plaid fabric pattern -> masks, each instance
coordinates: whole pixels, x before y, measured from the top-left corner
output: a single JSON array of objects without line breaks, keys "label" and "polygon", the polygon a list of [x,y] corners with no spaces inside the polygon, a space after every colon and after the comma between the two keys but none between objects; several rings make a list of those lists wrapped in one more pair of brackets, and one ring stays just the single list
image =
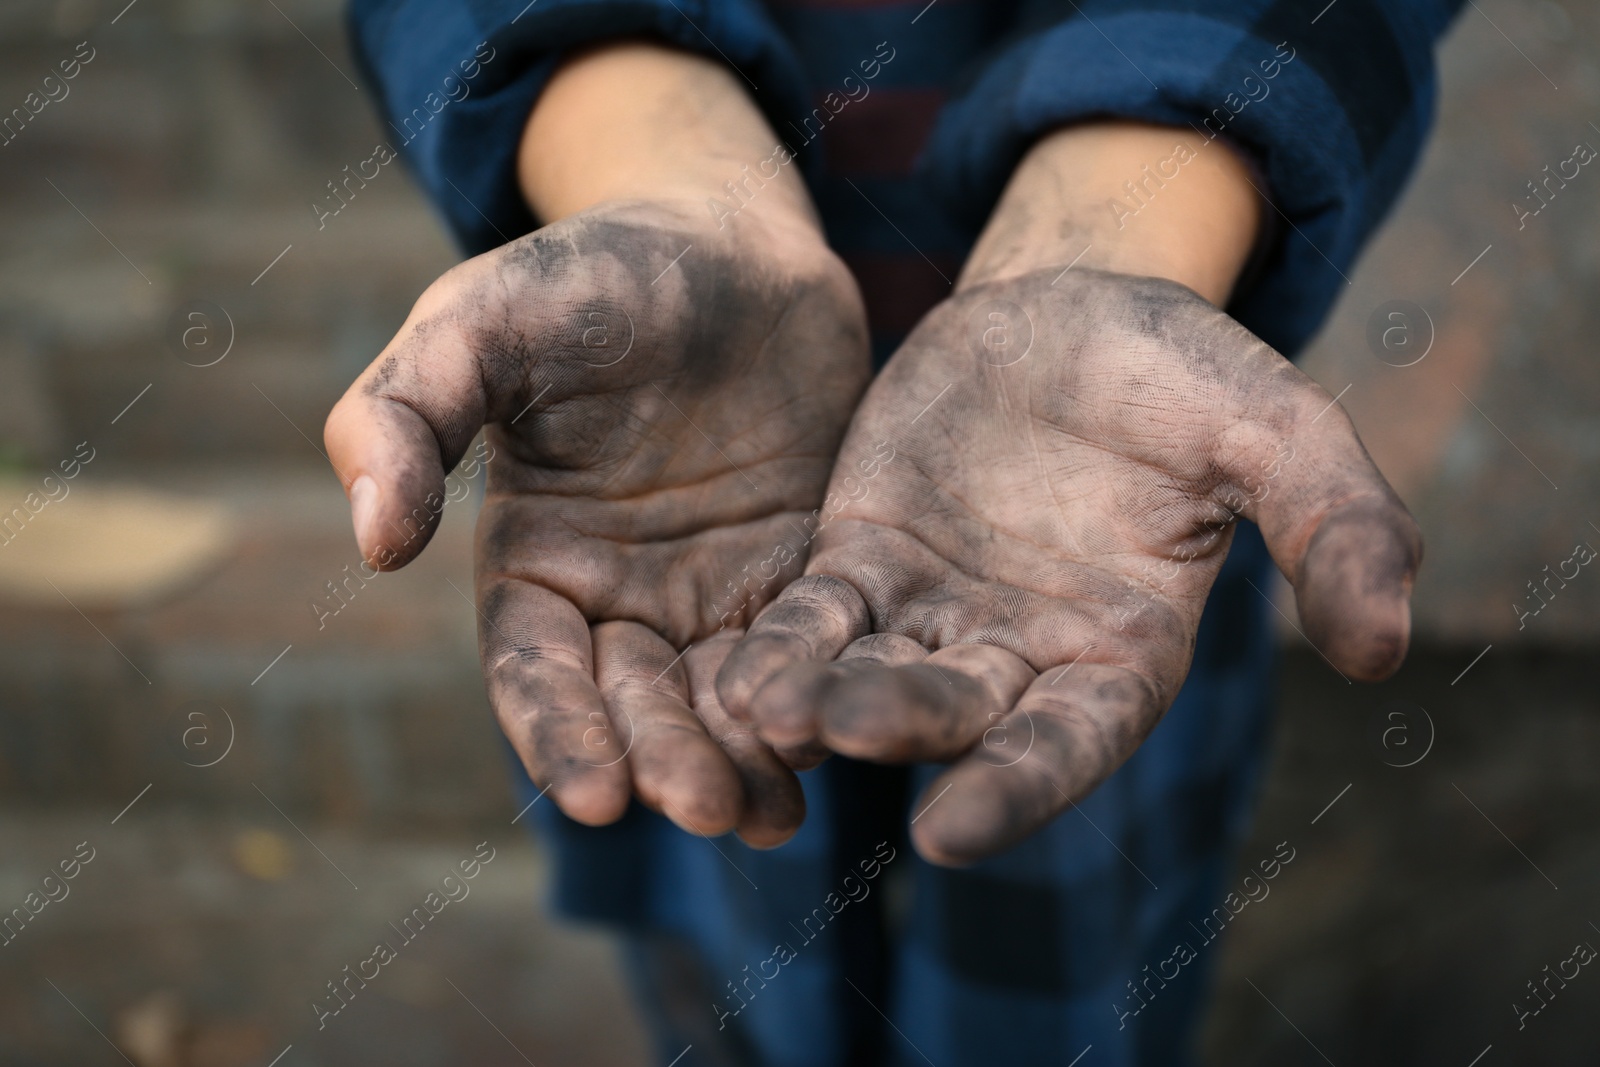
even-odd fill
[{"label": "plaid fabric pattern", "polygon": [[[1048,1065],[1062,1067],[1092,1044],[1094,1065],[1185,1065],[1217,949],[1194,931],[1223,903],[1232,848],[1245,831],[1265,752],[1273,658],[1271,631],[1257,592],[1269,563],[1257,530],[1243,525],[1206,609],[1191,674],[1173,707],[1133,758],[1088,799],[1009,853],[959,871],[921,862],[904,840],[912,801],[934,770],[878,767],[836,757],[804,775],[809,818],[793,840],[772,852],[749,849],[730,836],[710,841],[687,835],[638,806],[611,828],[582,828],[542,801],[531,810],[557,859],[555,906],[568,916],[623,928],[657,1039],[657,1062],[664,1065],[692,1044],[684,1065],[736,1064],[769,1067]],[[1186,939],[1199,954],[1134,1017],[1131,987]],[[525,805],[538,794],[512,759]]]},{"label": "plaid fabric pattern", "polygon": [[[620,35],[653,36],[736,65],[785,145],[799,155],[832,243],[860,280],[880,361],[926,310],[942,299],[1013,166],[1036,137],[1063,123],[1107,114],[1191,126],[1242,147],[1254,160],[1281,221],[1229,311],[1286,355],[1298,352],[1323,319],[1359,250],[1397,195],[1419,152],[1435,99],[1432,48],[1460,1],[1453,0],[972,0],[434,0],[352,0],[355,48],[413,167],[467,253],[482,252],[537,225],[514,187],[515,143],[539,89],[567,49]],[[730,1065],[1067,1065],[1092,1045],[1083,1067],[1186,1064],[1216,949],[1195,928],[1223,902],[1230,852],[1245,828],[1264,753],[1273,660],[1262,587],[1269,563],[1258,533],[1244,523],[1205,612],[1191,674],[1172,709],[1135,756],[1091,797],[1011,852],[962,871],[927,866],[905,844],[908,804],[932,770],[877,767],[837,758],[802,776],[811,814],[794,841],[769,853],[689,836],[638,807],[611,828],[581,828],[544,803],[532,809],[557,862],[556,908],[625,931],[631,970],[657,1037],[659,1063]],[[469,91],[411,129],[404,121],[465,61],[478,61]],[[1143,979],[1183,941],[1195,950],[1176,978],[1154,986]],[[537,795],[512,760],[525,804]]]}]

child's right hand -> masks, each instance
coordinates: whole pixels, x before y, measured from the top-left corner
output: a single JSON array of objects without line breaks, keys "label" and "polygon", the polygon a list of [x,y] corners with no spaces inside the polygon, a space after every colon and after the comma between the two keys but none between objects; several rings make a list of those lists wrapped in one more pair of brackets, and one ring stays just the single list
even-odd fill
[{"label": "child's right hand", "polygon": [[[790,837],[804,816],[799,782],[773,751],[720,712],[709,678],[728,642],[680,658],[679,649],[748,623],[804,565],[803,523],[821,503],[836,450],[869,374],[865,317],[853,279],[813,229],[749,214],[720,229],[702,201],[613,202],[589,208],[450,270],[425,292],[401,330],[334,408],[324,431],[330,456],[350,497],[362,555],[387,570],[405,565],[430,537],[446,477],[482,427],[493,450],[476,551],[481,656],[492,706],[530,775],[569,816],[591,825],[620,818],[631,794],[686,829],[708,835],[735,829],[751,844],[774,845]],[[801,549],[774,575],[778,545]]]}]

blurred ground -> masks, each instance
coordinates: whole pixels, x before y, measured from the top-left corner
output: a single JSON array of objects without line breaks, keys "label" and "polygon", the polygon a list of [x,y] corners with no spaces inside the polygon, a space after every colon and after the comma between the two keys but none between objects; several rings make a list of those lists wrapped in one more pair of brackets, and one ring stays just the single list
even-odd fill
[{"label": "blurred ground", "polygon": [[1482,1064],[1593,1064],[1600,985],[1583,972],[1520,1031],[1512,1004],[1536,1008],[1524,983],[1542,981],[1582,941],[1600,947],[1600,849],[1600,792],[1592,769],[1600,741],[1592,655],[1529,649],[1482,661],[1452,686],[1475,653],[1422,650],[1392,680],[1377,687],[1346,687],[1314,652],[1299,649],[1286,657],[1280,691],[1284,710],[1253,839],[1240,853],[1246,868],[1287,840],[1298,852],[1263,902],[1248,906],[1231,925],[1207,1042],[1208,1062],[1219,1065],[1458,1065],[1464,1067],[1492,1044]]},{"label": "blurred ground", "polygon": [[[61,901],[49,904],[7,948],[0,988],[0,1065],[120,1063],[107,1037],[145,1067],[224,1067],[266,1064],[293,1043],[292,1065],[376,1063],[421,1067],[450,1063],[607,1065],[645,1062],[605,940],[550,925],[533,904],[543,870],[521,831],[506,820],[427,835],[307,824],[314,847],[264,802],[205,812],[148,797],[112,827],[110,812],[13,811],[0,827],[2,899],[18,901],[84,840],[95,850]],[[495,858],[407,944],[395,929],[485,839]],[[338,1007],[326,985],[360,971],[379,940],[398,951],[370,983],[349,985],[349,1005],[319,1027],[314,1001]]]},{"label": "blurred ground", "polygon": [[[82,841],[97,850],[71,890],[0,952],[0,1065],[121,1063],[96,1028],[149,1067],[267,1063],[316,1021],[308,1001],[482,840],[499,850],[472,890],[287,1066],[320,1062],[643,1064],[643,1047],[606,942],[549,925],[535,906],[542,862],[520,831],[476,671],[469,587],[471,502],[450,506],[435,545],[407,571],[344,585],[357,560],[343,497],[318,450],[322,417],[453,255],[403,171],[389,167],[319,231],[310,203],[383,137],[344,48],[334,0],[13,0],[0,8],[0,107],[10,108],[82,40],[95,50],[65,99],[49,105],[0,154],[0,481],[8,508],[60,462],[93,452],[64,498],[44,506],[0,556],[0,903],[19,901]],[[1278,752],[1247,862],[1288,838],[1301,852],[1268,901],[1242,915],[1226,948],[1207,1050],[1216,1064],[1442,1064],[1549,1063],[1591,1063],[1598,979],[1579,979],[1520,1033],[1509,1005],[1600,921],[1594,758],[1600,579],[1580,572],[1519,630],[1514,608],[1600,524],[1600,371],[1592,357],[1600,282],[1600,178],[1586,172],[1519,232],[1511,203],[1580,139],[1600,145],[1600,12],[1574,3],[1487,0],[1467,10],[1445,47],[1440,129],[1397,215],[1367,253],[1307,366],[1342,402],[1424,526],[1430,555],[1417,591],[1418,654],[1384,689],[1348,688],[1310,650],[1295,647],[1285,666]],[[1425,358],[1369,348],[1368,320],[1393,299],[1421,307],[1407,322]],[[1437,742],[1413,767],[1426,727],[1430,715]]]}]

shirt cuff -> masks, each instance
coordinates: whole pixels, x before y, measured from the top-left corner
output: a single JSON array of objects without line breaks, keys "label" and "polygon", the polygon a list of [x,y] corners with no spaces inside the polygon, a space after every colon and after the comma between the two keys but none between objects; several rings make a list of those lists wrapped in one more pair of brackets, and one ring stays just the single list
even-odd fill
[{"label": "shirt cuff", "polygon": [[379,90],[381,111],[401,155],[407,159],[464,251],[472,256],[532,231],[538,225],[521,195],[516,178],[518,146],[533,104],[563,55],[594,42],[631,37],[652,38],[730,63],[750,83],[753,96],[769,117],[805,109],[805,81],[800,64],[758,0],[517,0],[354,0],[349,9],[350,35],[364,75]]},{"label": "shirt cuff", "polygon": [[1447,12],[1409,8],[1381,10],[1378,0],[1339,0],[1315,25],[1276,16],[1277,4],[1245,25],[1221,12],[1142,10],[1071,18],[1032,34],[998,55],[942,115],[919,165],[940,197],[975,223],[991,209],[1016,165],[1036,139],[1067,123],[1113,116],[1192,128],[1209,139],[1224,137],[1255,160],[1282,226],[1252,282],[1237,292],[1230,309],[1241,322],[1286,355],[1301,348],[1324,319],[1361,247],[1398,194],[1420,151],[1435,103],[1432,42],[1447,22]]}]

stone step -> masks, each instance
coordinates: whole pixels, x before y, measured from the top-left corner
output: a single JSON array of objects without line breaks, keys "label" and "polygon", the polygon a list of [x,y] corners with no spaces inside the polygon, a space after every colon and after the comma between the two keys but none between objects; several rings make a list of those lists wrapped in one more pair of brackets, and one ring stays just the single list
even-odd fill
[{"label": "stone step", "polygon": [[[53,598],[36,582],[26,596],[0,604],[0,684],[8,696],[0,725],[0,796],[46,798],[129,796],[152,781],[162,793],[201,799],[247,798],[255,785],[273,789],[286,810],[403,819],[499,813],[509,802],[501,745],[485,699],[476,657],[470,550],[474,501],[447,506],[432,544],[411,567],[362,582],[345,499],[333,475],[310,466],[261,468],[242,473],[229,465],[148,470],[139,487],[198,501],[225,513],[230,536],[217,562],[146,601],[76,603],[66,594]],[[95,479],[133,491],[90,465],[78,477],[74,494],[46,507],[7,548],[64,537],[74,521],[94,516]],[[135,539],[108,528],[98,550],[113,564]],[[82,552],[90,534],[78,529],[69,539]],[[342,599],[329,594],[328,582],[340,584]],[[57,585],[77,589],[65,575]]]}]

